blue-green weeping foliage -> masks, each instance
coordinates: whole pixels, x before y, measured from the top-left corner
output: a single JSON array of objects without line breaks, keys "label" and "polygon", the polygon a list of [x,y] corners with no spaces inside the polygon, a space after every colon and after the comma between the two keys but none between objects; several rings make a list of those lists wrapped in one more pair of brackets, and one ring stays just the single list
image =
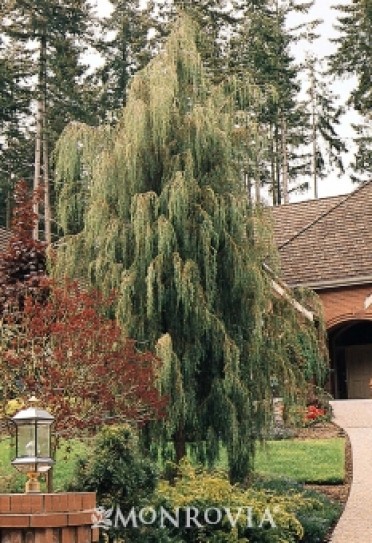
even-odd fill
[{"label": "blue-green weeping foliage", "polygon": [[116,315],[126,334],[155,349],[162,362],[157,384],[169,400],[167,415],[153,434],[152,442],[165,447],[173,439],[182,452],[185,442],[192,443],[200,458],[212,464],[218,458],[220,443],[227,446],[231,480],[243,480],[252,468],[255,441],[262,436],[271,419],[272,380],[274,375],[288,399],[297,398],[304,385],[304,357],[294,338],[298,329],[303,330],[317,356],[312,361],[312,373],[321,373],[324,362],[314,328],[300,320],[292,308],[273,296],[270,277],[263,271],[262,264],[268,253],[274,255],[263,214],[249,207],[239,168],[235,106],[243,100],[234,85],[213,87],[205,74],[196,45],[196,29],[190,18],[182,17],[176,25],[163,52],[133,79],[120,123],[106,138],[106,144],[86,126],[85,136],[90,143],[96,138],[96,154],[89,145],[89,190],[85,190],[84,211],[78,234],[73,229],[75,208],[71,203],[73,181],[68,166],[67,148],[74,156],[85,127],[74,125],[66,128],[58,144],[58,152],[65,160],[57,162],[57,175],[62,184],[58,208],[67,236],[58,253],[54,274],[84,277],[105,292],[115,289],[117,293]]}]

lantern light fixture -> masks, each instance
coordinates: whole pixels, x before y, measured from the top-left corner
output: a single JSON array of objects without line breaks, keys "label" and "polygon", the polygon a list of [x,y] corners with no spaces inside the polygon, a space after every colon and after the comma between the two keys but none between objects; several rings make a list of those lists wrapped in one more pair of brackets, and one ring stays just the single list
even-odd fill
[{"label": "lantern light fixture", "polygon": [[39,475],[48,471],[54,463],[54,461],[51,456],[51,427],[54,421],[54,417],[48,412],[37,407],[38,400],[33,396],[29,401],[30,407],[23,409],[16,414],[12,419],[15,426],[16,457],[11,462],[16,469],[28,475],[25,490],[26,493],[36,493],[40,492],[40,484],[38,480]]}]

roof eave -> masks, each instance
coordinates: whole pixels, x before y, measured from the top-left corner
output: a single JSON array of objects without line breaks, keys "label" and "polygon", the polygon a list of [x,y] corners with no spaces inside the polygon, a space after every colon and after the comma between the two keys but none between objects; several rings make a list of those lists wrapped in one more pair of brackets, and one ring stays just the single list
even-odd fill
[{"label": "roof eave", "polygon": [[313,322],[315,319],[314,313],[302,305],[293,295],[290,288],[281,278],[277,277],[275,273],[268,264],[264,262],[263,265],[264,270],[271,276],[271,284],[274,291],[289,302],[293,307],[310,321]]},{"label": "roof eave", "polygon": [[314,290],[322,290],[334,288],[354,286],[359,285],[372,284],[372,275],[367,275],[365,276],[340,278],[340,279],[327,280],[296,283],[288,282],[289,286],[292,288],[300,288],[300,287],[313,289]]}]

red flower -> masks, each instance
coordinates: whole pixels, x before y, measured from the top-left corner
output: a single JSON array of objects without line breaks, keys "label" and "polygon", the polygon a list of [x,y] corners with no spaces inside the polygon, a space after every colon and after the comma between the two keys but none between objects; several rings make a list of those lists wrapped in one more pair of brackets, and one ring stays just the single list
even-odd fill
[{"label": "red flower", "polygon": [[309,405],[305,414],[305,419],[308,420],[314,420],[321,417],[325,416],[325,410],[321,408],[319,408],[314,405]]}]

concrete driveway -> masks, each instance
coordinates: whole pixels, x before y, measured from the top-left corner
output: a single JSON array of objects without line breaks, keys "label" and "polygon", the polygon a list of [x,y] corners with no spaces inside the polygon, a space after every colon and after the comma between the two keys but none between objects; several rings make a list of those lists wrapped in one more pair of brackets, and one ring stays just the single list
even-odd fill
[{"label": "concrete driveway", "polygon": [[372,400],[335,400],[331,402],[334,414],[334,422],[345,430],[350,439],[352,449],[353,469],[352,483],[348,500],[343,513],[332,535],[331,543],[372,543]]}]

